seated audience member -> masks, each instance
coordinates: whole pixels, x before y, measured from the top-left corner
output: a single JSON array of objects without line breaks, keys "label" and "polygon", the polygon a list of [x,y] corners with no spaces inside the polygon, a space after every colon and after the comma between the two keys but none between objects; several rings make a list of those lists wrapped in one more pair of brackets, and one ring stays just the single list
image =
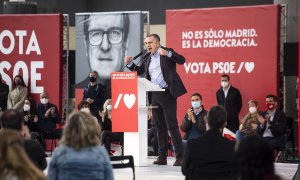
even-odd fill
[{"label": "seated audience member", "polygon": [[152,151],[151,155],[156,156],[158,156],[158,144],[157,133],[157,129],[155,125],[155,121],[153,119],[152,112],[152,108],[151,106],[149,107],[148,108],[147,114],[148,118],[147,116],[148,122],[148,146],[151,146],[153,150],[153,153]]},{"label": "seated audience member", "polygon": [[89,114],[81,112],[72,113],[66,123],[60,143],[59,147],[55,149],[50,162],[48,173],[48,180],[82,179],[109,180],[114,180],[112,169],[112,166],[108,155],[104,147],[101,147],[99,137],[101,132],[100,127]]},{"label": "seated audience member", "polygon": [[236,154],[236,166],[238,174],[237,175],[239,180],[281,180],[280,176],[275,175],[274,166],[274,157],[272,149],[268,145],[262,138],[254,134],[255,135],[250,135],[243,138],[239,144]]},{"label": "seated audience member", "polygon": [[2,130],[0,133],[0,175],[1,179],[6,180],[15,180],[19,179],[30,180],[45,180],[46,178],[42,171],[37,168],[31,161],[28,157],[24,149],[23,140],[19,133],[13,130]]},{"label": "seated audience member", "polygon": [[4,112],[7,108],[7,98],[8,100],[9,87],[2,78],[2,74],[0,72],[0,117],[3,111]]},{"label": "seated audience member", "polygon": [[22,77],[23,76],[17,75],[14,78],[12,85],[12,89],[10,91],[8,95],[7,106],[8,109],[14,109],[18,111],[21,111],[23,107],[25,99],[26,98],[28,94],[28,90],[26,86]]},{"label": "seated audience member", "polygon": [[43,147],[45,143],[44,140],[43,135],[41,135],[41,128],[40,121],[36,107],[36,103],[35,100],[29,97],[27,97],[26,99],[25,97],[25,102],[23,107],[24,121],[24,125],[26,125],[28,127],[31,134],[31,138],[34,139],[38,140]]},{"label": "seated audience member", "polygon": [[92,115],[92,116],[97,123],[99,123],[97,118],[91,114],[90,107],[90,105],[88,101],[83,100],[79,102],[78,106],[78,110],[82,112],[84,112]]},{"label": "seated audience member", "polygon": [[268,109],[268,110],[262,113],[262,115],[258,116],[258,119],[260,123],[257,127],[257,132],[264,140],[268,142],[268,143],[272,149],[280,149],[284,148],[285,144],[284,140],[285,138],[286,127],[287,119],[285,114],[283,111],[277,110],[277,98],[276,96],[271,94],[266,96],[266,105]]},{"label": "seated audience member", "polygon": [[15,110],[11,109],[9,109],[4,112],[0,119],[2,129],[9,129],[17,131],[24,139],[24,147],[29,157],[36,166],[42,170],[43,170],[47,167],[46,156],[44,151],[41,145],[35,140],[31,140],[31,139],[28,128],[23,123],[23,115]]},{"label": "seated audience member", "polygon": [[208,126],[209,127],[207,132],[195,139],[190,139],[188,140],[183,161],[182,169],[182,173],[186,176],[186,179],[193,180],[232,180],[232,171],[234,156],[234,142],[227,139],[222,136],[223,129],[226,125],[227,114],[225,109],[221,106],[213,106],[209,111],[207,116]]},{"label": "seated audience member", "polygon": [[252,134],[256,134],[256,129],[259,122],[257,118],[258,114],[259,116],[258,102],[254,100],[250,100],[248,103],[249,111],[244,117],[241,125],[239,129],[241,129],[236,132],[236,141],[239,142],[243,137],[243,136]]},{"label": "seated audience member", "polygon": [[47,92],[44,92],[40,94],[40,102],[37,106],[39,117],[40,117],[42,133],[45,139],[59,139],[61,138],[62,130],[56,128],[56,124],[60,123],[61,121],[60,113],[59,112],[56,105],[53,104],[49,102],[49,96]]},{"label": "seated audience member", "polygon": [[186,114],[185,115],[180,127],[183,132],[185,132],[185,134],[183,138],[185,141],[192,138],[196,138],[203,134],[206,130],[206,124],[204,116],[205,117],[207,113],[207,112],[204,108],[202,102],[202,96],[198,93],[193,93],[191,97],[191,105],[192,107],[188,109]]},{"label": "seated audience member", "polygon": [[102,133],[101,135],[102,143],[105,147],[110,155],[112,155],[111,152],[111,142],[115,141],[119,141],[123,146],[123,133],[119,132],[112,132],[112,128],[111,113],[112,110],[111,99],[107,99],[104,104],[103,107],[104,111],[100,112],[101,119],[102,117],[101,123],[100,123],[102,127]]}]

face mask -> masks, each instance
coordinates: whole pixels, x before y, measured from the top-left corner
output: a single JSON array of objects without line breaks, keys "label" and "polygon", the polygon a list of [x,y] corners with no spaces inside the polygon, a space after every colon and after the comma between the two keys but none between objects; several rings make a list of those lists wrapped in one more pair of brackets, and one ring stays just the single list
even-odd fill
[{"label": "face mask", "polygon": [[95,81],[96,83],[96,78],[92,76],[91,78],[90,76],[90,82],[94,83]]},{"label": "face mask", "polygon": [[257,112],[257,108],[255,107],[250,107],[249,110],[250,113],[253,114]]},{"label": "face mask", "polygon": [[29,111],[30,110],[30,106],[28,104],[24,104],[23,109],[25,111]]},{"label": "face mask", "polygon": [[191,103],[193,108],[199,108],[201,106],[201,102],[199,101],[194,101]]},{"label": "face mask", "polygon": [[106,109],[109,111],[113,110],[112,109],[112,105],[107,105]]},{"label": "face mask", "polygon": [[90,113],[90,109],[86,107],[83,108],[79,111],[83,112]]},{"label": "face mask", "polygon": [[50,100],[46,98],[42,98],[41,100],[40,98],[40,102],[43,104],[47,104],[49,101]]},{"label": "face mask", "polygon": [[221,84],[222,87],[225,88],[229,86],[227,85],[229,85],[227,81],[222,81]]},{"label": "face mask", "polygon": [[267,106],[268,110],[273,110],[275,108],[274,104],[267,103]]}]

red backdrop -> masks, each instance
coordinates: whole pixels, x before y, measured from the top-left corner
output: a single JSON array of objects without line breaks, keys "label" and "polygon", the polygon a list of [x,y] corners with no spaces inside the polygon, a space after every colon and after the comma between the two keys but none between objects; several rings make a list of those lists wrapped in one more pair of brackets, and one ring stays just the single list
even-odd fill
[{"label": "red backdrop", "polygon": [[247,102],[253,98],[259,101],[261,110],[265,110],[265,95],[272,93],[278,95],[278,86],[279,32],[279,27],[280,5],[267,5],[265,6],[234,7],[226,8],[192,9],[184,10],[167,10],[166,17],[167,46],[173,48],[186,57],[186,63],[181,66],[177,66],[178,71],[188,91],[188,93],[178,99],[178,118],[180,124],[187,108],[190,108],[190,95],[195,92],[199,92],[203,97],[203,104],[207,110],[213,105],[217,104],[216,97],[216,92],[221,86],[221,75],[225,73],[230,75],[232,85],[240,90],[243,100],[243,107],[240,118],[248,111]]},{"label": "red backdrop", "polygon": [[62,55],[62,15],[57,14],[53,15],[36,15],[0,15],[0,72],[5,82],[6,82],[10,87],[14,76],[18,74],[22,75],[27,86],[28,86],[30,95],[39,103],[39,94],[44,91],[48,92],[50,97],[50,101],[58,106],[59,110],[61,110],[61,95],[62,65],[61,61]]}]

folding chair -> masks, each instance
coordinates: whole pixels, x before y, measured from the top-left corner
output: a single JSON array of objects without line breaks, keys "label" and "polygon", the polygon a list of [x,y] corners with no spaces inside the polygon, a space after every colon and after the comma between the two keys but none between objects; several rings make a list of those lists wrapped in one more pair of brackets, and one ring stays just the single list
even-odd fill
[{"label": "folding chair", "polygon": [[[275,162],[283,162],[288,159],[289,154],[289,148],[287,147],[287,143],[289,140],[293,140],[292,149],[293,152],[294,150],[294,144],[293,135],[294,122],[293,118],[289,117],[287,117],[286,131],[285,133],[284,142],[283,146],[278,149],[277,148],[277,153],[275,153]],[[294,152],[293,155],[294,157]]]},{"label": "folding chair", "polygon": [[[114,169],[127,168],[132,168],[133,174],[133,180],[135,180],[135,172],[134,161],[133,156],[129,155],[125,156],[111,156],[110,159],[112,162],[112,166]],[[127,161],[129,162],[126,162]]]}]

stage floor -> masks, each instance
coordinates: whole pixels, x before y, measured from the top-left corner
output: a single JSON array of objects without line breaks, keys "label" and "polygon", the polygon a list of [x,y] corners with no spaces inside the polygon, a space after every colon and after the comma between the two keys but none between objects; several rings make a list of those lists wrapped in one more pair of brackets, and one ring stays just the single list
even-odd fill
[{"label": "stage floor", "polygon": [[[175,162],[175,158],[173,157],[169,157],[168,160],[168,165],[159,166],[157,165],[153,165],[153,161],[157,158],[155,157],[148,157],[148,166],[136,167],[135,166],[135,170],[136,180],[183,180],[186,178],[182,175],[181,171],[181,167],[174,167],[173,164]],[[275,163],[275,169],[277,174],[281,176],[284,180],[292,180],[292,179],[295,174],[297,170],[298,164],[284,163]],[[132,168],[126,168],[122,169],[113,169],[115,180],[132,180],[133,178]],[[47,158],[48,164],[51,158]],[[44,171],[46,175],[47,173],[47,169]]]},{"label": "stage floor", "polygon": [[[140,167],[135,167],[135,170],[136,180],[183,180],[186,178],[182,175],[181,171],[181,167],[174,167],[173,164],[175,160],[175,158],[171,157],[168,158],[168,165],[164,166],[153,165],[153,161],[157,158],[155,157],[148,157],[148,166]],[[284,163],[275,163],[275,170],[277,174],[281,176],[284,180],[292,180],[292,179],[295,174],[297,170],[298,164]],[[114,172],[115,180],[132,180],[133,176],[132,175],[132,171],[129,167],[125,169],[114,169]]]}]

